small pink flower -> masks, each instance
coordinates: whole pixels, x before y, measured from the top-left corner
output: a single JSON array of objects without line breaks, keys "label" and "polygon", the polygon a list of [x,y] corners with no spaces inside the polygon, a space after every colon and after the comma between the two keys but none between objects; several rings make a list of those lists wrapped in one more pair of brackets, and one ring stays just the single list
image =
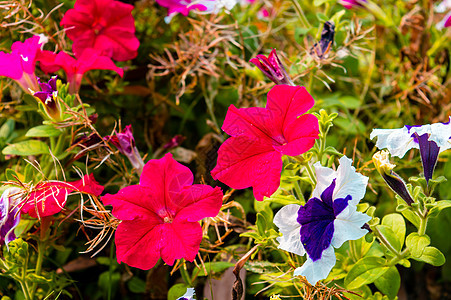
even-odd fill
[{"label": "small pink flower", "polygon": [[39,36],[34,36],[26,40],[23,43],[19,41],[13,43],[11,49],[11,53],[6,53],[0,50],[0,76],[6,76],[16,81],[26,93],[30,93],[29,89],[36,91],[39,89],[38,83],[34,73],[36,60],[36,57],[40,50]]},{"label": "small pink flower", "polygon": [[25,202],[21,208],[21,212],[29,215],[34,218],[40,218],[50,216],[60,212],[65,205],[68,195],[73,192],[78,192],[90,194],[97,196],[101,194],[104,188],[96,182],[92,173],[89,175],[85,175],[82,179],[73,182],[51,181],[40,183],[27,195]]},{"label": "small pink flower", "polygon": [[164,19],[168,23],[177,13],[181,13],[186,17],[190,11],[193,10],[199,11],[205,14],[212,13],[219,13],[222,8],[230,10],[234,7],[239,0],[156,0],[157,3],[162,6],[168,8],[168,16]]},{"label": "small pink flower", "polygon": [[84,73],[88,71],[97,69],[104,70],[110,70],[115,71],[118,75],[123,76],[123,69],[117,67],[109,57],[100,55],[99,52],[93,49],[87,49],[80,55],[82,56],[74,58],[64,52],[60,52],[56,54],[50,51],[41,51],[38,58],[42,70],[47,73],[53,73],[61,68],[65,71],[70,93],[75,93],[79,91]]},{"label": "small pink flower", "polygon": [[67,35],[73,42],[73,51],[78,57],[87,49],[92,48],[96,49],[104,55],[118,61],[124,61],[132,59],[137,56],[137,50],[140,44],[135,35],[135,30],[134,19],[131,13],[134,7],[132,5],[113,0],[77,0],[73,9],[69,9],[62,19],[61,24],[66,30]]},{"label": "small pink flower", "polygon": [[218,152],[218,160],[217,165],[211,172],[214,179],[222,182],[235,189],[243,189],[252,186],[255,198],[260,201],[265,197],[269,197],[276,191],[280,184],[280,176],[283,164],[281,159],[283,155],[296,156],[308,151],[313,145],[319,134],[318,120],[313,114],[305,114],[314,104],[314,100],[304,87],[283,85],[277,85],[269,91],[266,108],[254,107],[237,109],[233,104],[229,108],[222,129],[231,136],[221,146]]},{"label": "small pink flower", "polygon": [[199,249],[202,238],[202,230],[198,221],[207,217],[213,217],[217,215],[222,205],[222,194],[221,189],[199,184],[193,185],[193,176],[190,170],[173,159],[171,154],[166,154],[163,158],[156,160],[150,160],[145,166],[138,185],[134,185],[123,188],[115,195],[107,194],[101,198],[104,203],[113,206],[113,215],[122,221],[117,227],[115,242],[118,262],[124,262],[128,265],[142,269],[151,269],[161,257],[167,265],[173,265],[176,259],[184,258],[189,261],[193,261]]}]

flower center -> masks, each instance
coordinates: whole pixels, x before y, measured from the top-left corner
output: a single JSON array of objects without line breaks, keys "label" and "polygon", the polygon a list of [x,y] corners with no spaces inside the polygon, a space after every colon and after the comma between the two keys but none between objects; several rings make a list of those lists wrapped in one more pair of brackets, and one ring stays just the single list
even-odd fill
[{"label": "flower center", "polygon": [[96,19],[92,26],[94,31],[96,35],[100,34],[105,27],[106,27],[104,23],[101,19],[97,19],[97,21]]},{"label": "flower center", "polygon": [[163,221],[165,222],[163,223],[172,223],[173,220],[169,217],[164,217]]}]

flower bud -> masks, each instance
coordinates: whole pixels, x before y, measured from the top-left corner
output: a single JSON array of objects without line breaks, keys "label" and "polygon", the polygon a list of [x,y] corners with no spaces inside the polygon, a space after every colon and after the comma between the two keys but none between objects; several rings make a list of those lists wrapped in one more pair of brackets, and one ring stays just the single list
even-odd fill
[{"label": "flower bud", "polygon": [[379,172],[389,187],[405,201],[408,205],[412,205],[414,201],[408,191],[405,183],[403,179],[397,174],[392,170],[397,166],[390,163],[389,160],[389,152],[385,150],[377,152],[373,155],[372,159],[377,171]]},{"label": "flower bud", "polygon": [[282,84],[294,86],[294,84],[285,69],[277,55],[276,50],[277,49],[273,49],[268,57],[262,55],[258,55],[249,61],[256,66],[272,81],[277,84]]}]

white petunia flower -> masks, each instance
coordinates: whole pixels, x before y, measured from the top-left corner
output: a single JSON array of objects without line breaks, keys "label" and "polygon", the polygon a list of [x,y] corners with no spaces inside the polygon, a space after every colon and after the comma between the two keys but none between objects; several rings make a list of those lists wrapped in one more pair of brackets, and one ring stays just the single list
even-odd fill
[{"label": "white petunia flower", "polygon": [[338,160],[340,164],[336,171],[323,167],[318,162],[314,165],[317,177],[317,184],[312,194],[312,198],[303,206],[291,204],[284,207],[274,216],[274,222],[284,236],[277,238],[280,244],[278,248],[300,255],[307,253],[307,260],[304,265],[294,271],[294,276],[303,275],[313,286],[318,281],[327,277],[336,262],[334,248],[340,248],[347,240],[357,240],[368,232],[361,227],[372,218],[368,215],[358,212],[356,206],[365,194],[368,178],[356,172],[355,168],[351,166],[352,161],[345,156]]},{"label": "white petunia flower", "polygon": [[177,299],[178,300],[195,300],[194,295],[195,297],[195,289],[193,288],[187,288],[187,290],[185,294]]}]

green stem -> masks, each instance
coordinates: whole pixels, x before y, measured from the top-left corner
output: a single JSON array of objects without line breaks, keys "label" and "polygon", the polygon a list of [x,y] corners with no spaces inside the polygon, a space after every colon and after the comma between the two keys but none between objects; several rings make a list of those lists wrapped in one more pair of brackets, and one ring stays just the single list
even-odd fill
[{"label": "green stem", "polygon": [[420,222],[418,230],[418,233],[421,237],[421,235],[425,235],[427,226],[428,219],[429,218],[425,217],[420,216]]},{"label": "green stem", "polygon": [[192,286],[192,282],[189,275],[187,270],[186,267],[185,263],[179,268],[182,278],[187,285]]},{"label": "green stem", "polygon": [[311,179],[311,180],[313,184],[312,188],[314,189],[317,183],[317,181],[315,175],[311,166],[307,161],[304,165],[305,169],[306,169],[310,179]]},{"label": "green stem", "polygon": [[65,140],[66,134],[65,136],[66,131],[64,130],[59,137],[56,145],[55,148],[52,149],[53,153],[56,157],[60,155],[63,151],[63,149],[65,144]]},{"label": "green stem", "polygon": [[112,282],[113,264],[113,259],[115,247],[114,241],[113,243],[112,241],[110,250],[110,254],[109,261],[110,259],[109,272],[109,283],[107,294],[107,299],[110,300],[111,300],[112,292],[112,285],[111,287]]},{"label": "green stem", "polygon": [[302,8],[297,1],[298,0],[292,0],[293,6],[294,4],[295,9],[299,16],[304,27],[306,28],[310,28],[311,26],[306,17],[302,9]]},{"label": "green stem", "polygon": [[303,194],[301,190],[299,181],[295,181],[294,184],[295,193],[297,197],[302,203],[302,205],[305,205],[305,199]]},{"label": "green stem", "polygon": [[[38,255],[35,269],[35,273],[36,277],[41,275],[43,259],[47,244],[49,233],[49,229],[51,221],[52,220],[48,219],[52,217],[43,217],[42,219],[41,217],[40,235],[39,239],[37,243],[37,255]],[[35,295],[37,288],[37,283],[33,283],[31,290],[31,299],[35,299]]]}]

